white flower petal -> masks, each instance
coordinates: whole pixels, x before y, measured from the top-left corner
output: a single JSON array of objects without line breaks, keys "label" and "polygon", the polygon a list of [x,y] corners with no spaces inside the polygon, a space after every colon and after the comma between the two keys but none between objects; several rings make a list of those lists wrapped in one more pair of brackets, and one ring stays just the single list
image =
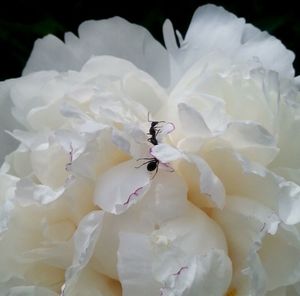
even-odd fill
[{"label": "white flower petal", "polygon": [[134,160],[129,160],[113,167],[102,175],[98,179],[94,195],[94,201],[99,207],[108,212],[115,214],[119,214],[125,211],[143,197],[149,188],[150,183],[150,179],[147,169],[146,171],[143,167],[137,168],[137,162]]},{"label": "white flower petal", "polygon": [[221,136],[221,138],[229,142],[233,146],[235,150],[239,151],[243,155],[254,161],[256,161],[264,165],[268,165],[275,157],[279,150],[276,146],[276,142],[274,137],[262,126],[254,122],[247,121],[245,122],[239,122],[237,121],[229,123],[226,130]]},{"label": "white flower petal", "polygon": [[61,114],[60,112],[60,108],[61,102],[59,101],[55,101],[48,104],[40,107],[32,108],[28,114],[26,119],[28,124],[32,129],[37,130],[51,130],[56,129],[63,125],[65,120]]},{"label": "white flower petal", "polygon": [[150,150],[150,154],[164,164],[166,164],[169,162],[184,158],[185,156],[182,152],[175,148],[167,144],[160,144],[153,146]]},{"label": "white flower petal", "polygon": [[247,197],[259,202],[273,210],[278,211],[278,200],[277,198],[280,192],[279,184],[282,182],[282,178],[277,176],[263,166],[249,161],[233,151],[220,145],[204,154],[204,158],[209,164],[212,169],[222,182],[226,190],[227,195],[240,196]]},{"label": "white flower petal", "polygon": [[[265,31],[261,31],[255,28],[252,24],[247,24],[244,28],[242,39],[242,44],[240,49],[237,53],[236,58],[237,61],[245,61],[245,60],[258,57],[259,60],[266,69],[273,70],[279,73],[279,75],[286,76],[290,78],[294,76],[295,72],[293,66],[293,62],[295,58],[295,54],[284,46],[281,41],[270,35]],[[246,36],[251,30],[253,34],[249,34],[246,38]]]},{"label": "white flower petal", "polygon": [[[41,107],[52,101],[54,97],[58,98],[61,93],[61,88],[56,86],[52,87],[48,84],[51,80],[56,78],[58,74],[54,71],[44,71],[42,72],[32,73],[32,74],[18,79],[15,84],[11,87],[10,92],[10,96],[13,103],[15,107],[13,110],[13,114],[18,121],[22,124],[26,126],[27,125],[26,118],[31,109]],[[45,90],[48,88],[48,91]]]},{"label": "white flower petal", "polygon": [[[231,57],[237,62],[246,62],[257,57],[265,68],[277,71],[284,76],[292,77],[294,74],[292,63],[294,59],[294,54],[286,49],[279,40],[271,36],[267,32],[262,32],[253,26],[245,23],[244,19],[238,18],[221,7],[209,4],[199,7],[195,12],[189,28],[182,45],[178,50],[174,45],[174,38],[165,35],[166,45],[170,47],[170,51],[174,58],[185,71],[188,68],[201,57],[215,51],[220,51],[223,55]],[[166,32],[166,34],[171,34],[171,32]]]},{"label": "white flower petal", "polygon": [[209,295],[213,296],[224,295],[228,288],[231,280],[232,268],[230,260],[224,252],[220,250],[210,250],[206,255],[194,257],[189,264],[180,268],[177,272],[172,274],[165,280],[165,284],[161,290],[161,294],[159,295],[166,296],[181,295],[188,296],[192,296],[196,295],[203,296]]},{"label": "white flower petal", "polygon": [[[70,141],[65,141],[69,143],[69,146],[67,151],[64,150],[62,146],[56,142],[55,144],[49,146],[48,149],[43,149],[35,150],[31,151],[30,156],[31,164],[33,172],[38,179],[43,185],[48,186],[54,190],[64,186],[68,176],[67,167],[70,162],[70,158],[73,158],[72,145]],[[72,153],[72,157],[68,154]]]},{"label": "white flower petal", "polygon": [[175,125],[171,122],[164,122],[159,129],[159,134],[166,135],[171,133],[176,129]]},{"label": "white flower petal", "polygon": [[[44,236],[43,229],[44,221],[56,219],[64,221],[68,219],[64,215],[67,211],[67,207],[58,208],[58,205],[62,206],[62,203],[54,203],[52,207],[38,206],[32,206],[22,207],[15,203],[15,207],[11,213],[11,218],[8,225],[10,230],[3,233],[0,241],[1,249],[6,256],[0,256],[0,286],[5,287],[9,286],[13,287],[26,285],[27,286],[34,285],[46,288],[47,287],[54,291],[58,291],[59,286],[61,285],[64,277],[64,270],[61,265],[56,265],[55,260],[50,263],[40,257],[39,260],[33,256],[27,256],[30,252],[34,253],[34,250],[42,247],[53,247],[53,252],[56,248],[53,245],[59,246],[58,241],[54,241],[48,236]],[[67,251],[71,253],[71,247]],[[57,256],[54,251],[53,257]],[[64,241],[60,244],[64,245]],[[48,256],[47,260],[52,256]],[[63,240],[66,238],[60,238]]]},{"label": "white flower petal", "polygon": [[1,234],[8,229],[9,222],[10,218],[11,215],[10,215],[14,208],[14,205],[12,199],[14,196],[15,189],[18,179],[9,175],[4,174],[0,172],[0,186],[1,190],[0,195],[0,237],[1,239]]},{"label": "white flower petal", "polygon": [[[226,235],[231,253],[231,258],[235,267],[235,273],[232,285],[241,295],[250,293],[250,289],[256,295],[264,295],[265,291],[273,290],[281,286],[293,284],[299,281],[300,273],[300,269],[299,262],[294,259],[299,257],[298,243],[300,238],[299,231],[280,224],[277,230],[279,220],[274,213],[264,206],[259,203],[243,198],[230,196],[223,211],[218,210],[214,210],[213,218],[217,220],[222,227]],[[249,280],[240,274],[239,270],[243,270],[243,274],[249,276]],[[267,232],[273,234],[268,236]],[[281,254],[281,256],[274,255]]]},{"label": "white flower petal", "polygon": [[222,208],[224,207],[225,203],[225,189],[221,181],[213,171],[205,160],[199,157],[195,156],[189,156],[191,161],[196,167],[200,175],[199,181],[200,191],[205,194],[215,203],[217,207]]},{"label": "white flower petal", "polygon": [[74,69],[79,68],[77,58],[74,54],[72,48],[66,46],[61,40],[56,37],[52,35],[48,35],[43,38],[39,39],[35,42],[33,50],[29,59],[23,71],[23,75],[43,70],[56,70],[61,72]]},{"label": "white flower petal", "polygon": [[200,113],[194,108],[184,103],[180,103],[178,106],[179,117],[182,125],[182,127],[187,135],[196,135],[204,137],[208,137],[211,135],[211,131],[209,129]]},{"label": "white flower petal", "polygon": [[200,191],[209,197],[216,205],[218,207],[222,208],[225,203],[225,190],[223,185],[219,178],[215,175],[213,171],[205,161],[205,160],[197,156],[191,154],[187,155],[180,151],[167,144],[160,144],[152,147],[150,151],[151,155],[152,155],[164,164],[166,164],[171,161],[182,159],[186,161],[190,165],[194,165],[196,169],[198,174],[200,175],[199,180],[199,185]]},{"label": "white flower petal", "polygon": [[[44,149],[48,148],[49,144],[47,140],[48,140],[47,134],[45,133],[37,133],[19,130],[17,129],[12,132],[10,132],[10,135],[23,144],[26,148],[31,149],[37,149],[44,148]],[[25,147],[19,147],[18,150],[23,152],[27,150],[23,148]]]},{"label": "white flower petal", "polygon": [[117,130],[113,130],[112,133],[112,141],[117,147],[123,151],[128,154],[130,154],[130,150],[131,146],[129,139],[125,136],[127,135],[123,133],[122,132]]},{"label": "white flower petal", "polygon": [[186,187],[179,176],[175,174],[171,174],[162,170],[152,181],[151,187],[142,200],[122,214],[118,215],[106,214],[103,224],[103,228],[95,249],[94,255],[91,261],[93,268],[99,272],[117,280],[118,274],[116,269],[117,259],[117,252],[119,245],[119,233],[125,232],[129,230],[133,232],[146,234],[152,231],[163,223],[171,219],[178,218],[187,211],[186,191]]},{"label": "white flower petal", "polygon": [[67,292],[69,288],[74,284],[79,276],[81,270],[87,265],[89,261],[92,256],[96,243],[102,228],[102,223],[104,216],[104,211],[92,211],[82,219],[74,235],[74,245],[75,251],[72,264],[66,271],[66,276],[65,291]]},{"label": "white flower petal", "polygon": [[300,262],[296,259],[300,258],[299,241],[299,230],[298,233],[297,245],[295,247],[295,238],[291,239],[290,231],[288,227],[279,227],[278,232],[273,236],[267,236],[263,241],[259,254],[264,268],[265,268],[267,277],[267,289],[272,290],[282,286],[286,286],[294,284],[300,281]]},{"label": "white flower petal", "polygon": [[199,179],[199,185],[200,191],[209,197],[216,205],[218,207],[222,208],[225,203],[225,190],[223,185],[219,178],[215,175],[213,171],[205,161],[205,160],[197,156],[191,154],[187,155],[172,147],[166,144],[159,144],[151,148],[150,153],[156,158],[164,164],[167,164],[168,162],[180,159],[184,159],[186,161],[191,165],[195,165],[196,170],[200,176]]},{"label": "white flower petal", "polygon": [[227,251],[227,247],[225,238],[219,226],[202,211],[190,203],[188,203],[187,210],[180,216],[168,221],[161,225],[158,230],[154,231],[151,236],[152,238],[152,243],[161,248],[172,244],[174,246],[184,251],[189,256],[204,254],[213,249],[218,249]]},{"label": "white flower petal", "polygon": [[[73,153],[74,155],[69,168],[71,172],[77,176],[81,176],[89,179],[94,182],[100,174],[104,172],[108,169],[114,165],[127,158],[128,156],[121,152],[112,142],[111,129],[105,129],[90,138],[92,139],[86,139],[85,145],[85,149],[80,154],[76,156],[76,150],[73,149]],[[81,152],[81,149],[78,150]]]},{"label": "white flower petal", "polygon": [[300,186],[292,182],[286,181],[288,182],[282,182],[280,185],[281,191],[279,197],[279,214],[281,218],[286,224],[290,224],[291,225],[296,224],[300,222]]},{"label": "white flower petal", "polygon": [[88,266],[88,267],[81,271],[78,277],[76,282],[72,286],[67,289],[65,287],[64,292],[59,296],[66,296],[70,295],[75,296],[83,296],[81,295],[90,296],[121,296],[122,294],[121,288],[118,282],[107,277],[100,273],[95,272],[93,269]]},{"label": "white flower petal", "polygon": [[145,153],[144,151],[149,149],[149,146],[145,143],[147,143],[147,138],[144,131],[141,129],[135,126],[129,125],[125,125],[123,130],[113,129],[112,134],[112,141],[120,150],[124,151],[127,155],[131,155],[132,157],[136,158]]},{"label": "white flower petal", "polygon": [[10,99],[9,95],[10,89],[16,80],[7,80],[0,83],[0,141],[1,145],[0,160],[0,166],[4,160],[4,157],[15,149],[17,148],[17,141],[10,136],[5,130],[11,131],[17,128],[20,128],[20,126],[15,119],[12,114],[12,109],[13,105]]},{"label": "white flower petal", "polygon": [[281,167],[273,168],[272,165],[270,166],[273,172],[278,175],[284,178],[285,180],[293,182],[299,185],[300,185],[300,168],[298,169],[291,168],[285,167]]},{"label": "white flower petal", "polygon": [[[1,239],[1,234],[7,230],[9,225],[10,216],[11,216],[10,214],[14,208],[14,206],[13,202],[8,199],[7,200],[2,203],[1,202],[0,215],[0,237]],[[0,185],[2,185],[2,182],[0,182]]]},{"label": "white flower petal", "polygon": [[[30,251],[24,253],[22,258],[22,262],[33,263],[38,263],[42,262],[50,266],[56,267],[61,270],[65,270],[71,265],[72,261],[73,250],[72,246],[71,241],[63,242],[57,242],[52,244],[48,247],[37,248]],[[74,226],[72,224],[72,234],[74,230]],[[67,230],[64,229],[60,232]],[[71,232],[68,230],[68,234]]]},{"label": "white flower petal", "polygon": [[25,74],[41,70],[50,70],[54,69],[61,72],[72,70],[79,70],[82,66],[91,56],[110,55],[128,60],[144,71],[149,73],[164,85],[167,85],[169,74],[168,58],[165,50],[151,35],[147,30],[140,26],[132,24],[123,19],[118,17],[97,21],[87,21],[81,24],[79,28],[79,38],[70,34],[66,35],[65,43],[51,35],[45,37],[36,41],[30,57],[23,72]]},{"label": "white flower petal", "polygon": [[278,125],[279,133],[278,137],[277,144],[280,150],[276,158],[271,165],[274,167],[286,167],[298,169],[300,166],[299,149],[300,151],[300,141],[299,137],[294,136],[300,134],[300,120],[299,115],[295,114],[299,108],[290,107],[285,103],[280,105],[280,117],[278,120]]},{"label": "white flower petal", "polygon": [[254,219],[260,222],[262,226],[260,231],[266,231],[271,234],[276,234],[278,226],[281,221],[276,213],[262,204],[253,200],[235,196],[229,196],[228,199],[229,199],[228,203],[226,207],[227,209],[240,214],[249,219]]},{"label": "white flower petal", "polygon": [[249,254],[247,258],[247,263],[248,265],[246,269],[242,270],[242,273],[248,276],[249,276],[250,282],[249,294],[256,295],[265,295],[266,291],[266,276],[267,278],[266,272],[260,258],[257,253],[261,246],[261,242],[258,240],[253,242],[253,244],[250,250]]},{"label": "white flower petal", "polygon": [[50,187],[46,185],[35,184],[29,179],[24,178],[17,182],[16,186],[16,190],[15,197],[19,204],[23,206],[28,206],[33,204],[42,205],[46,205],[56,200],[64,193],[65,189],[64,187],[61,187],[56,190],[54,190]]},{"label": "white flower petal", "polygon": [[14,287],[9,289],[8,294],[4,294],[2,295],[17,296],[41,296],[39,295],[48,296],[58,296],[58,294],[46,288],[34,286],[21,286],[17,287]]},{"label": "white flower petal", "polygon": [[[147,233],[153,229],[153,225],[146,220],[140,219],[140,210],[133,207],[127,211],[122,214],[117,215],[106,213],[103,223],[103,228],[100,235],[95,248],[93,256],[90,263],[94,270],[111,278],[118,280],[119,276],[117,270],[117,253],[119,245],[119,235],[121,232],[129,230],[133,232],[142,233]],[[139,220],[139,223],[135,222]]]},{"label": "white flower petal", "polygon": [[[238,295],[250,295],[251,289],[255,288],[259,289],[266,286],[266,279],[258,276],[262,273],[259,262],[256,257],[257,248],[255,248],[255,242],[259,240],[264,234],[265,225],[268,225],[268,214],[270,212],[259,204],[243,198],[229,196],[224,209],[223,210],[215,209],[214,208],[212,216],[221,226],[225,234],[230,252],[230,257],[234,267],[233,279],[231,285]],[[245,272],[241,272],[247,268],[247,277]],[[251,253],[252,260],[248,259]],[[238,201],[239,205],[235,205]],[[266,224],[262,222],[266,220]]]},{"label": "white flower petal", "polygon": [[118,252],[118,271],[123,290],[123,296],[139,295],[148,296],[159,295],[160,284],[153,278],[152,271],[152,266],[151,245],[148,236],[132,233],[120,233],[120,244]]},{"label": "white flower petal", "polygon": [[131,72],[135,72],[139,69],[133,64],[130,61],[112,56],[108,55],[101,56],[93,56],[82,66],[81,72],[86,73],[90,76],[102,75],[107,76],[111,78],[120,78],[126,75]]},{"label": "white flower petal", "polygon": [[177,174],[175,172],[171,173],[168,171],[161,170],[153,180],[150,188],[141,202],[138,206],[138,210],[142,212],[143,217],[144,221],[151,222],[154,228],[166,221],[173,219],[182,215],[186,212],[188,207],[187,196],[187,187],[182,178]]},{"label": "white flower petal", "polygon": [[135,71],[135,72],[127,74],[124,78],[122,82],[122,87],[125,93],[134,103],[143,105],[151,114],[155,114],[159,109],[163,102],[167,100],[167,94],[151,76],[144,72],[140,71]]},{"label": "white flower petal", "polygon": [[268,292],[265,294],[267,296],[299,296],[296,294],[289,294],[287,295],[286,292],[286,287],[283,287],[279,288],[275,290]]}]

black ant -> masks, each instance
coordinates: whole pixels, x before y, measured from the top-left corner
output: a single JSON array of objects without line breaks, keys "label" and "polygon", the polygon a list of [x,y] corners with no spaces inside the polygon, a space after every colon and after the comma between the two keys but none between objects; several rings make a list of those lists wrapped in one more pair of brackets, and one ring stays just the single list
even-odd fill
[{"label": "black ant", "polygon": [[137,159],[137,161],[142,160],[147,160],[147,161],[136,167],[134,168],[140,168],[142,166],[147,164],[147,170],[150,172],[155,170],[155,173],[153,177],[151,178],[154,178],[158,171],[158,166],[160,161],[156,158],[154,157],[152,158],[141,158]]},{"label": "black ant", "polygon": [[152,123],[151,124],[150,129],[149,127],[149,132],[147,134],[151,136],[147,140],[154,145],[158,145],[157,136],[160,131],[159,127],[157,126],[160,122],[161,123],[166,121],[150,121],[149,118],[149,112],[148,114],[148,122]]},{"label": "black ant", "polygon": [[[157,136],[160,131],[158,124],[166,121],[150,121],[149,118],[149,112],[148,115],[148,122],[152,123],[147,134],[151,136],[147,139],[150,143],[154,145],[158,145]],[[147,164],[147,169],[150,173],[151,172],[155,170],[155,173],[153,177],[151,178],[154,178],[158,171],[159,162],[160,162],[157,158],[154,157],[150,158],[141,158],[137,159],[137,161],[142,160],[148,160],[136,168],[138,168],[142,166]]]}]

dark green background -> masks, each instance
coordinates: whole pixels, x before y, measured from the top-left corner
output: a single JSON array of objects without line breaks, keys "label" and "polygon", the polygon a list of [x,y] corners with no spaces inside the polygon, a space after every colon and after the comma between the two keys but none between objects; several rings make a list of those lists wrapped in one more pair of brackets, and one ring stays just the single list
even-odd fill
[{"label": "dark green background", "polygon": [[[187,28],[193,13],[198,6],[208,3],[210,1],[180,1],[180,3],[165,1],[156,2],[150,1],[131,2],[125,1],[90,1],[86,0],[62,1],[26,1],[18,0],[6,2],[0,5],[0,47],[1,67],[0,80],[19,76],[31,51],[34,41],[38,38],[50,33],[62,38],[64,32],[69,31],[76,33],[79,24],[83,21],[89,19],[100,19],[118,15],[123,17],[130,21],[144,26],[149,29],[156,39],[162,41],[162,35],[161,30],[163,22],[166,18],[170,18],[177,29],[184,33]],[[228,10],[241,17],[245,17],[248,22],[252,23],[261,29],[266,30],[280,39],[290,49],[299,55],[300,51],[300,22],[299,11],[296,6],[297,1],[271,2],[251,0],[247,1],[214,1],[215,4],[224,6]],[[300,56],[294,63],[297,75],[300,73]]]}]

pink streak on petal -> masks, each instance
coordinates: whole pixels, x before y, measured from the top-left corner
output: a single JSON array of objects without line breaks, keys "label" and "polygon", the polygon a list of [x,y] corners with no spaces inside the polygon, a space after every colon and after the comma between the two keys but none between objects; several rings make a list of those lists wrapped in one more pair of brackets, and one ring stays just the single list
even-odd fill
[{"label": "pink streak on petal", "polygon": [[142,187],[138,187],[140,188],[137,188],[134,192],[130,194],[126,202],[122,204],[124,205],[128,205],[132,198],[132,197],[136,197],[138,196],[138,192],[142,189],[144,188]]},{"label": "pink streak on petal", "polygon": [[188,269],[188,267],[186,266],[182,267],[181,267],[178,272],[177,272],[171,275],[175,276],[179,276],[183,270]]},{"label": "pink streak on petal", "polygon": [[168,163],[164,163],[160,162],[161,164],[171,170],[168,172],[174,172],[175,171]]},{"label": "pink streak on petal", "polygon": [[174,131],[175,129],[175,127],[174,123],[170,122],[166,123],[172,126],[172,127],[169,132],[168,130],[167,133],[168,134]]}]

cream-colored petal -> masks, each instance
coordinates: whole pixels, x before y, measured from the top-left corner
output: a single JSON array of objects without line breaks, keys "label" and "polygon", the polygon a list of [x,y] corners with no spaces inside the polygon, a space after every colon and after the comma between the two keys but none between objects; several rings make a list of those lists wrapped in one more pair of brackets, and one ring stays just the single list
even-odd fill
[{"label": "cream-colored petal", "polygon": [[224,252],[219,250],[212,250],[203,256],[194,257],[188,264],[182,267],[176,272],[169,275],[167,279],[166,278],[160,295],[164,296],[181,295],[191,296],[195,295],[204,296],[209,295],[216,296],[225,294],[228,288],[231,280],[232,269],[230,260]]},{"label": "cream-colored petal", "polygon": [[168,84],[169,71],[168,58],[166,51],[151,35],[147,30],[140,26],[130,23],[119,17],[115,17],[109,19],[97,21],[92,20],[82,23],[79,28],[79,38],[69,32],[65,36],[65,43],[52,35],[48,35],[42,39],[38,39],[35,44],[33,50],[24,70],[22,74],[26,74],[42,70],[50,70],[54,69],[58,71],[63,72],[70,70],[79,70],[86,61],[92,56],[110,55],[128,60],[141,69],[149,73],[164,85]]},{"label": "cream-colored petal", "polygon": [[119,234],[127,231],[145,234],[150,233],[161,225],[167,221],[177,218],[186,213],[188,205],[186,198],[186,194],[187,188],[178,175],[163,171],[157,173],[157,175],[153,180],[150,188],[141,201],[131,207],[125,212],[118,215],[110,214],[106,214],[103,223],[103,228],[96,246],[94,255],[91,261],[94,268],[99,272],[107,275],[118,280],[118,274],[116,269],[117,263],[117,252],[119,244]]},{"label": "cream-colored petal", "polygon": [[74,242],[74,253],[72,265],[67,269],[65,277],[65,293],[67,294],[69,290],[72,291],[72,287],[77,280],[80,275],[81,270],[85,268],[93,254],[96,242],[100,234],[102,228],[102,224],[104,216],[104,211],[92,211],[81,220],[75,233],[73,238]]},{"label": "cream-colored petal", "polygon": [[118,271],[122,288],[123,296],[140,295],[150,296],[155,295],[159,295],[159,292],[161,284],[153,278],[152,267],[151,244],[148,236],[135,233],[120,233],[120,246],[118,250]]},{"label": "cream-colored petal", "polygon": [[138,168],[137,169],[135,160],[129,160],[113,167],[102,175],[98,179],[94,195],[94,200],[97,205],[105,211],[115,214],[121,214],[143,197],[148,190],[150,185],[150,178],[147,170],[142,167]]}]

